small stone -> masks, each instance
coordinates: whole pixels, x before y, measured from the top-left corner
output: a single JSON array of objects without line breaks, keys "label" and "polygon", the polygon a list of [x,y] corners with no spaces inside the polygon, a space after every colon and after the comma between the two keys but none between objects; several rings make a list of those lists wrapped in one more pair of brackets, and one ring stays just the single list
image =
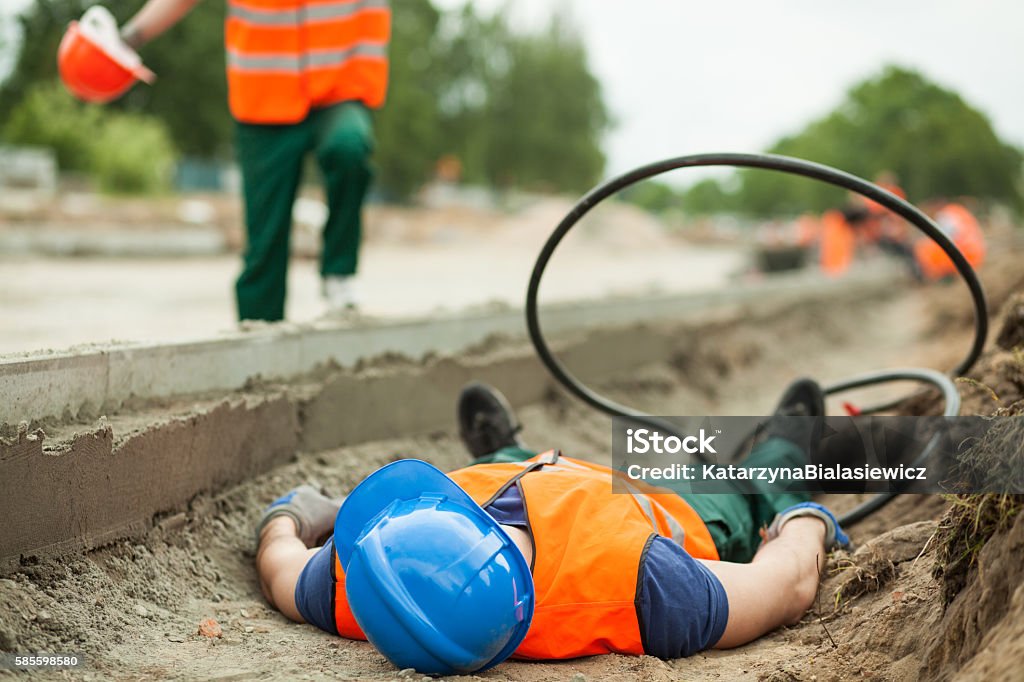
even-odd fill
[{"label": "small stone", "polygon": [[141,604],[137,604],[134,608],[135,614],[143,618],[148,618],[150,614],[148,610]]},{"label": "small stone", "polygon": [[51,620],[51,616],[49,612],[45,610],[39,610],[36,615],[36,620],[40,622],[47,622]]},{"label": "small stone", "polygon": [[399,671],[398,676],[402,678],[408,678],[412,677],[416,673],[415,669],[411,668],[407,668]]},{"label": "small stone", "polygon": [[247,626],[243,629],[245,633],[253,633],[254,631],[254,627],[252,626]]},{"label": "small stone", "polygon": [[170,635],[168,638],[169,641],[175,643],[183,643],[186,641],[185,638],[179,635]]},{"label": "small stone", "polygon": [[586,682],[587,678],[584,674],[580,672],[576,672],[571,678],[572,682]]},{"label": "small stone", "polygon": [[239,614],[244,618],[250,618],[251,616],[249,611],[245,609],[240,609]]},{"label": "small stone", "polygon": [[212,618],[207,618],[199,623],[198,630],[199,635],[210,638],[223,638],[223,633],[222,628],[216,620]]}]

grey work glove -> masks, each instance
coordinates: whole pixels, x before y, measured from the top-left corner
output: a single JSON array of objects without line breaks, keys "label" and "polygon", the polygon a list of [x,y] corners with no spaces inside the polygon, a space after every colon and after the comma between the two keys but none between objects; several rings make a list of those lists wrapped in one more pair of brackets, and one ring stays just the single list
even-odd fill
[{"label": "grey work glove", "polygon": [[304,484],[292,490],[269,505],[263,513],[256,530],[257,545],[263,528],[273,519],[282,515],[290,516],[295,522],[298,530],[298,537],[309,547],[321,544],[333,531],[335,519],[345,496],[334,499],[328,497],[322,491],[310,484]]},{"label": "grey work glove", "polygon": [[785,523],[791,519],[801,516],[810,516],[822,520],[826,526],[825,548],[830,551],[837,548],[849,548],[851,543],[849,538],[840,526],[832,512],[822,505],[812,502],[804,502],[790,507],[777,514],[766,533],[766,538],[770,540],[777,537]]}]

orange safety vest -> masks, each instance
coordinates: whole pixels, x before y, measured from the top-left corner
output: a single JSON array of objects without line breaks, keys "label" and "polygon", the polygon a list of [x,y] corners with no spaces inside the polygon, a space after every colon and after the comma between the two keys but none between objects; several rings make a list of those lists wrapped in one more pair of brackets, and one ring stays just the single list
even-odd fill
[{"label": "orange safety vest", "polygon": [[[907,238],[906,224],[896,215],[892,213],[882,205],[870,199],[864,198],[864,205],[868,213],[868,217],[859,228],[858,235],[864,243],[873,244],[879,241],[883,237],[891,241],[901,242]],[[901,198],[906,200],[906,195],[902,188],[895,184],[881,182],[878,186]]]},{"label": "orange safety vest", "polygon": [[[450,477],[479,504],[486,507],[512,484],[520,488],[535,549],[532,570],[535,587],[535,610],[529,632],[514,654],[519,659],[561,659],[608,653],[644,654],[636,608],[637,583],[643,552],[657,534],[674,539],[694,558],[718,560],[718,554],[709,532],[699,515],[679,496],[666,490],[619,480],[631,491],[612,494],[613,471],[607,467],[560,456],[555,452],[539,455],[524,462],[476,465],[450,473]],[[335,552],[335,622],[340,635],[354,639],[365,639],[349,608],[345,594],[343,572]]]},{"label": "orange safety vest", "polygon": [[237,120],[248,123],[283,124],[301,122],[312,108],[322,107],[348,100],[358,100],[373,108],[381,106],[385,100],[388,78],[387,48],[390,36],[391,16],[388,0],[229,0],[225,28],[225,39],[230,111]]},{"label": "orange safety vest", "polygon": [[[865,207],[872,216],[877,216],[889,214],[889,210],[881,204],[873,200],[864,198]],[[892,183],[883,183],[877,183],[879,187],[903,199],[906,199],[906,192],[900,187]]]},{"label": "orange safety vest", "polygon": [[830,210],[823,214],[821,224],[820,251],[820,266],[827,275],[836,276],[843,274],[850,266],[853,260],[856,239],[853,231],[839,210]]},{"label": "orange safety vest", "polygon": [[[952,203],[944,206],[936,216],[940,224],[949,224],[953,226],[952,234],[948,235],[973,268],[978,268],[983,264],[986,253],[986,246],[983,233],[977,220],[963,205]],[[935,242],[929,239],[921,239],[914,245],[914,255],[922,274],[926,279],[933,280],[957,273],[952,261]]]}]

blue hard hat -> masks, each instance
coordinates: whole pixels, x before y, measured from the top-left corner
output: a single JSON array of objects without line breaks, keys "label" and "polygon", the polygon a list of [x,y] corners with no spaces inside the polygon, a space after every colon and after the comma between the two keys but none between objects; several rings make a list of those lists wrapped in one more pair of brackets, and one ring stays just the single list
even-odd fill
[{"label": "blue hard hat", "polygon": [[360,483],[343,503],[335,522],[334,541],[345,576],[347,600],[355,619],[371,643],[396,666],[436,675],[470,673],[493,667],[509,657],[527,634],[534,609],[534,584],[526,558],[497,522],[440,470],[420,460],[402,460],[383,467]]}]

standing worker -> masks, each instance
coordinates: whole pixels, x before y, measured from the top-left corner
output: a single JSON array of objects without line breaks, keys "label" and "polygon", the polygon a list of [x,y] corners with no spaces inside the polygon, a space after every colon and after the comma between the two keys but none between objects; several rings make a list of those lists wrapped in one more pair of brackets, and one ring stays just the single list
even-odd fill
[{"label": "standing worker", "polygon": [[[329,214],[324,228],[320,270],[323,280],[323,292],[331,312],[355,308],[358,300],[354,282],[361,239],[362,205],[371,177],[369,158],[373,148],[371,110],[384,104],[388,78],[387,48],[390,36],[391,16],[388,0],[353,0],[339,3],[320,0],[229,0],[225,31],[230,110],[237,123],[236,141],[243,182],[247,241],[243,270],[236,285],[239,320],[282,320],[284,313],[292,209],[306,154],[313,152],[324,177]],[[136,50],[180,21],[199,0],[149,0],[120,32],[124,45]]]}]

